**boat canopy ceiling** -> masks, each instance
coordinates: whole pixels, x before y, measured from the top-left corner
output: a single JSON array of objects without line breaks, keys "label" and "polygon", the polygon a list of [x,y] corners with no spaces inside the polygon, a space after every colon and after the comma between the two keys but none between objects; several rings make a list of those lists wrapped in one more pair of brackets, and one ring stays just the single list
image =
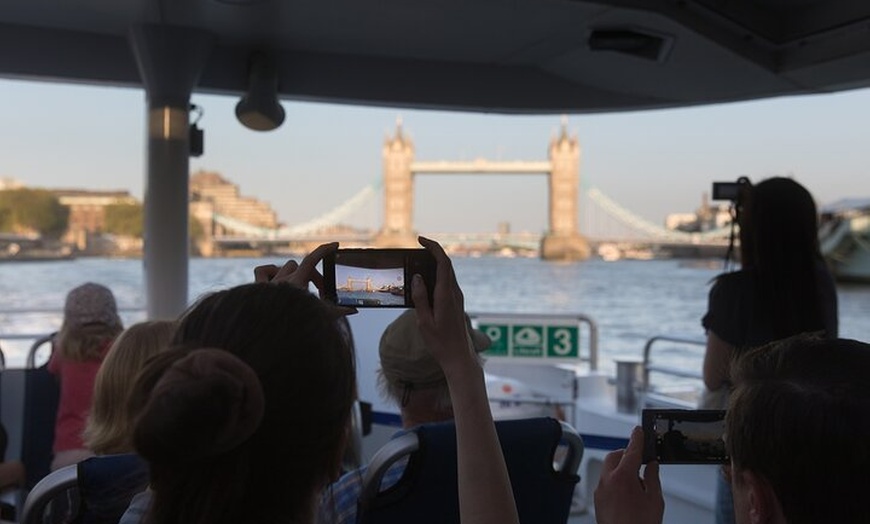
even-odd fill
[{"label": "boat canopy ceiling", "polygon": [[123,86],[142,86],[130,41],[131,28],[146,25],[166,25],[208,32],[214,39],[195,92],[240,95],[247,89],[249,57],[257,50],[273,56],[278,66],[280,96],[286,99],[407,107],[513,113],[597,112],[683,106],[786,95],[830,92],[870,86],[870,2],[850,0],[380,0],[373,2],[354,0],[4,0],[0,17],[0,77]]}]

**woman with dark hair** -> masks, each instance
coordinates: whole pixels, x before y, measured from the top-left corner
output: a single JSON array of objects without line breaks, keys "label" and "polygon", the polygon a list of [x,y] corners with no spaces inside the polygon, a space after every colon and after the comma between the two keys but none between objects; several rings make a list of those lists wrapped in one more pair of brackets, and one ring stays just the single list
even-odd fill
[{"label": "woman with dark hair", "polygon": [[[319,492],[338,476],[348,432],[355,387],[354,355],[335,319],[352,311],[329,304],[308,292],[309,282],[319,287],[323,278],[314,268],[324,255],[338,247],[337,243],[320,246],[300,263],[290,261],[283,267],[263,266],[254,270],[258,282],[214,293],[197,302],[181,319],[175,335],[176,350],[156,356],[139,376],[129,405],[136,417],[133,441],[137,451],[150,465],[150,489],[135,499],[120,523],[171,524],[312,523]],[[487,402],[482,369],[468,342],[462,296],[449,259],[437,243],[420,238],[437,260],[437,281],[432,291],[415,275],[412,291],[422,332],[447,378],[455,408],[458,450],[460,512],[463,524],[510,524],[518,521],[510,484]],[[428,293],[434,293],[433,306],[429,306]]]},{"label": "woman with dark hair", "polygon": [[[710,392],[722,392],[718,396],[724,401],[731,387],[730,366],[733,359],[747,350],[804,332],[816,332],[827,338],[836,338],[838,333],[837,298],[835,285],[820,252],[818,237],[818,216],[813,198],[805,188],[790,178],[777,177],[764,180],[755,186],[744,185],[738,203],[738,221],[740,228],[741,270],[717,276],[710,292],[708,310],[702,321],[707,334],[707,344],[703,368],[704,384]],[[728,483],[721,482],[717,500],[717,523],[734,522]]]}]

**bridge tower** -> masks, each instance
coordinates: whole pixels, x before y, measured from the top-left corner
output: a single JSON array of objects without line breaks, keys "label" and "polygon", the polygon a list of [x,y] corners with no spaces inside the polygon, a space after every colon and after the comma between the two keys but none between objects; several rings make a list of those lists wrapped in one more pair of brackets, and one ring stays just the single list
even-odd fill
[{"label": "bridge tower", "polygon": [[562,127],[559,136],[552,139],[549,148],[549,158],[551,165],[549,176],[549,230],[541,241],[540,255],[543,259],[558,260],[579,260],[589,258],[590,248],[585,238],[580,235],[578,224],[579,180],[579,167],[581,152],[577,136],[569,137],[566,120],[563,116]]},{"label": "bridge tower", "polygon": [[403,133],[401,117],[397,121],[395,136],[387,136],[382,150],[384,195],[384,223],[381,230],[375,237],[375,244],[379,247],[418,247],[412,221],[414,198],[412,164],[414,160],[414,145],[410,138]]}]

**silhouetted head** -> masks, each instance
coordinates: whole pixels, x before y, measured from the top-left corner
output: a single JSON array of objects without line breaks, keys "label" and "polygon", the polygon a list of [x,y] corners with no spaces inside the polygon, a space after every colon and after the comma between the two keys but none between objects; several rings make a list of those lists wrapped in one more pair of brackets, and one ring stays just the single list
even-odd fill
[{"label": "silhouetted head", "polygon": [[741,258],[743,269],[753,272],[754,298],[757,314],[753,321],[758,329],[769,332],[772,339],[780,339],[800,333],[829,329],[829,336],[836,336],[835,326],[825,326],[825,291],[827,284],[819,273],[824,264],[819,248],[817,210],[811,194],[801,185],[789,178],[777,177],[768,179],[748,188],[740,215]]},{"label": "silhouetted head", "polygon": [[[354,357],[335,321],[335,312],[311,293],[285,284],[260,283],[240,286],[205,296],[182,317],[174,341],[182,352],[200,348],[216,348],[230,352],[254,372],[261,388],[265,406],[260,420],[245,439],[232,448],[196,446],[197,439],[171,439],[182,449],[153,444],[159,435],[185,430],[185,426],[163,426],[156,432],[137,427],[136,449],[149,461],[154,499],[149,521],[164,524],[172,522],[203,523],[307,521],[312,513],[315,495],[337,475],[346,438],[355,385]],[[137,386],[142,393],[137,404],[131,399],[131,408],[141,414],[150,389],[149,376],[143,373]],[[207,405],[208,396],[194,396],[187,400],[204,399],[203,409],[215,409],[215,404]],[[139,423],[160,421],[160,417],[142,418]],[[182,425],[186,417],[175,417]]]},{"label": "silhouetted head", "polygon": [[775,494],[786,521],[791,524],[833,522],[870,522],[870,507],[866,503],[867,478],[870,464],[870,344],[843,339],[819,339],[806,336],[798,336],[744,353],[733,365],[732,374],[736,387],[731,396],[726,423],[726,440],[732,459],[732,480],[736,511],[748,512],[754,504],[767,504],[766,508],[755,507],[760,517],[771,508],[770,501],[765,499],[766,487]]},{"label": "silhouetted head", "polygon": [[804,187],[792,179],[783,177],[774,177],[762,181],[749,189],[742,207],[740,221],[741,256],[744,267],[758,268],[764,271],[793,256],[820,257],[818,239],[818,219],[816,206],[812,196]]},{"label": "silhouetted head", "polygon": [[[452,418],[452,404],[446,378],[440,365],[428,348],[417,325],[417,315],[415,309],[408,309],[400,315],[385,328],[379,343],[379,365],[377,381],[382,396],[402,409],[404,416],[411,416],[414,424],[439,421]],[[470,340],[475,350],[479,353],[485,351],[491,344],[489,337],[481,331],[472,328],[470,319],[466,314],[467,326]]]}]

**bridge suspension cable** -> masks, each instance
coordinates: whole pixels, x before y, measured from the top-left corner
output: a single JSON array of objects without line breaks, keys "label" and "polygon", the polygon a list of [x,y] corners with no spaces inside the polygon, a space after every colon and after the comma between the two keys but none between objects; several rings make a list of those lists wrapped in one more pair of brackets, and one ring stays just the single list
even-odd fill
[{"label": "bridge suspension cable", "polygon": [[340,224],[349,216],[377,196],[381,186],[381,182],[379,178],[336,207],[325,213],[311,220],[291,227],[274,228],[267,228],[253,225],[226,215],[216,213],[212,216],[215,222],[234,232],[253,237],[269,239],[304,236]]},{"label": "bridge suspension cable", "polygon": [[681,242],[690,242],[696,240],[727,237],[730,232],[730,227],[720,228],[702,232],[694,233],[672,230],[660,226],[640,217],[622,206],[593,186],[586,191],[587,196],[608,215],[636,231],[654,238],[671,240]]}]

